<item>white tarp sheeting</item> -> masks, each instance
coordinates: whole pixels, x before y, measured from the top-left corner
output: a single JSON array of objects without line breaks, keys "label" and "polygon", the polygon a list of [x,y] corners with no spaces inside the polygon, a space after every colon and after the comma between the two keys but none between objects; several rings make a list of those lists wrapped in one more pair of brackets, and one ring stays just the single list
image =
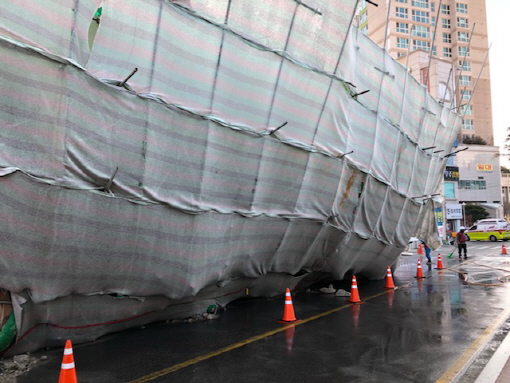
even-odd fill
[{"label": "white tarp sheeting", "polygon": [[[354,272],[381,279],[415,232],[433,232],[434,222],[428,218],[433,205],[412,197],[432,194],[438,187],[446,159],[421,148],[433,146],[449,154],[459,129],[460,117],[433,101],[422,86],[383,50],[350,25],[356,1],[232,0],[188,1],[138,0],[4,0],[0,6],[0,146],[0,166],[5,169],[0,180],[0,233],[3,239],[0,255],[0,287],[13,293],[20,351],[36,348],[72,334],[76,341],[91,339],[112,330],[204,309],[211,302],[221,303],[246,294],[278,294],[302,280],[309,273],[328,273],[337,279]],[[99,6],[103,9],[95,40],[89,40],[89,27]],[[127,81],[128,89],[112,85],[126,78],[136,67],[138,71]]]}]

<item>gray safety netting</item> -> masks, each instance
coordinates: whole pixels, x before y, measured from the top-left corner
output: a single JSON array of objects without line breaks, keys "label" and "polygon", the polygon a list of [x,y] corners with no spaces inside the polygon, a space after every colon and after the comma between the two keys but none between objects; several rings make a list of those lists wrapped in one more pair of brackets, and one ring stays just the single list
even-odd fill
[{"label": "gray safety netting", "polygon": [[[446,160],[459,131],[460,117],[438,103],[388,54],[351,25],[356,1],[234,0],[187,1],[139,0],[4,0],[0,6],[0,55],[1,59],[0,130],[0,232],[3,239],[0,254],[0,287],[12,293],[18,332],[17,352],[59,343],[69,336],[76,342],[93,339],[105,333],[152,321],[183,316],[244,296],[276,295],[315,275],[328,275],[340,279],[351,272],[381,279],[417,231],[426,237],[435,231],[432,200],[416,198],[438,190]],[[96,35],[88,31],[99,6],[103,9]],[[118,85],[137,68],[124,87]]]}]

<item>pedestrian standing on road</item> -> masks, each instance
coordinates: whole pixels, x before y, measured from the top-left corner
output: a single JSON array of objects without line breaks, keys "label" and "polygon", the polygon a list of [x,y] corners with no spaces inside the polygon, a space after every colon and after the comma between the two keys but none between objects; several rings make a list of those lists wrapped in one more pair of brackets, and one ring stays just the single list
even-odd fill
[{"label": "pedestrian standing on road", "polygon": [[462,229],[461,229],[457,235],[456,238],[456,243],[458,247],[459,257],[460,260],[462,257],[462,249],[464,252],[464,259],[467,259],[467,235],[463,232],[466,230]]},{"label": "pedestrian standing on road", "polygon": [[425,255],[427,259],[427,264],[431,264],[432,263],[431,258],[431,250],[428,246],[425,241],[421,241],[424,247],[425,253]]}]

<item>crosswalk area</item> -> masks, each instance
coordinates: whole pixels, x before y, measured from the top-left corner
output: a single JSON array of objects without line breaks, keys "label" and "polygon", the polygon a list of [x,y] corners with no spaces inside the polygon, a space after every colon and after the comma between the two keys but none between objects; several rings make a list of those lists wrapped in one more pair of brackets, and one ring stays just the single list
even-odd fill
[{"label": "crosswalk area", "polygon": [[490,246],[485,245],[481,246],[477,246],[477,249],[482,250],[489,249],[494,250],[499,249],[497,250],[501,249],[501,245],[494,245]]}]

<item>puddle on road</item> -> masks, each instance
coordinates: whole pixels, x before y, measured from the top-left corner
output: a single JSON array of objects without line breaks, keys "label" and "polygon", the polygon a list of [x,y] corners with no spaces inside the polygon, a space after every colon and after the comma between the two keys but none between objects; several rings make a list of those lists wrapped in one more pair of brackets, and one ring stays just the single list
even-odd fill
[{"label": "puddle on road", "polygon": [[449,269],[458,273],[466,284],[471,284],[485,286],[503,286],[505,283],[510,282],[510,263],[507,257],[484,257],[483,259],[475,261],[468,260],[456,266],[450,267]]}]

